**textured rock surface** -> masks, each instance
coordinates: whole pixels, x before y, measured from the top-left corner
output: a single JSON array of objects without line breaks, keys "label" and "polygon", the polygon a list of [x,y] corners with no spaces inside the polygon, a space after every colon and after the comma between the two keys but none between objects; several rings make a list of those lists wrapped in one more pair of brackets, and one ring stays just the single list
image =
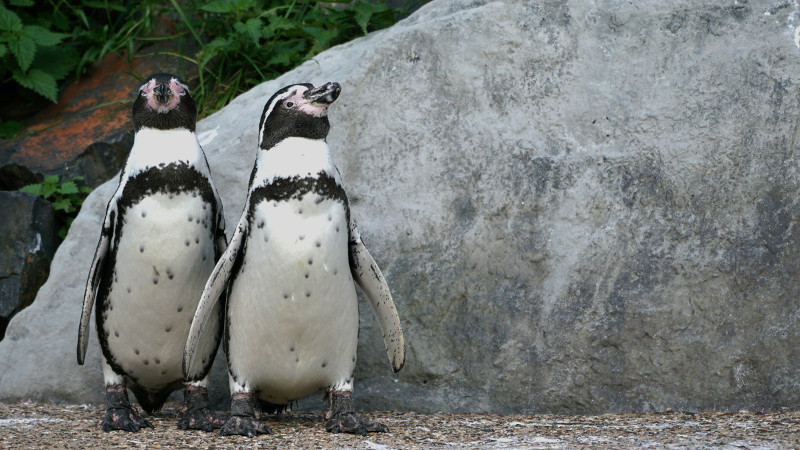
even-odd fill
[{"label": "textured rock surface", "polygon": [[[797,237],[800,192],[798,135],[800,53],[795,38],[800,15],[792,2],[558,2],[441,1],[431,2],[394,27],[331,50],[278,79],[246,93],[197,127],[217,134],[205,148],[231,224],[238,218],[255,152],[257,121],[266,99],[280,86],[299,81],[340,81],[344,92],[331,110],[331,144],[365,240],[392,287],[409,343],[406,368],[395,378],[390,374],[375,321],[364,305],[356,386],[356,405],[367,408],[510,412],[569,412],[796,408],[800,406],[799,309],[800,242]],[[99,350],[93,342],[86,367],[75,366],[74,348],[83,287],[105,203],[116,183],[108,183],[92,194],[55,259],[53,273],[33,305],[14,319],[0,348],[0,397],[101,402]],[[227,389],[221,364],[216,367],[213,390],[220,399]]]},{"label": "textured rock surface", "polygon": [[83,175],[85,185],[94,187],[107,180],[123,166],[133,141],[133,126],[130,115],[131,103],[143,77],[156,72],[163,71],[185,76],[186,62],[158,52],[180,52],[180,45],[169,42],[148,48],[148,54],[129,61],[116,54],[111,54],[95,65],[86,76],[68,86],[59,96],[59,102],[48,106],[25,122],[26,126],[18,134],[20,138],[8,141],[0,140],[0,189],[15,190],[34,181],[37,174],[57,174],[66,179]]},{"label": "textured rock surface", "polygon": [[54,210],[48,201],[23,192],[0,192],[0,215],[3,221],[3,238],[0,242],[0,340],[11,317],[33,302],[38,290],[48,278],[50,263],[56,250],[54,220]]}]

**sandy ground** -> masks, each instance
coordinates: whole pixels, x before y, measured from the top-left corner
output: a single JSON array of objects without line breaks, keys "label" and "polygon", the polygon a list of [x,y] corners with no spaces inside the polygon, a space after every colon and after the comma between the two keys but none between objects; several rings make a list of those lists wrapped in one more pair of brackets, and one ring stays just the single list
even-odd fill
[{"label": "sandy ground", "polygon": [[102,407],[84,405],[60,406],[26,402],[15,404],[0,403],[0,448],[279,448],[343,448],[374,449],[446,447],[453,448],[619,448],[646,447],[669,448],[800,448],[800,412],[750,413],[715,413],[609,414],[594,416],[542,415],[430,414],[391,411],[364,413],[366,417],[387,424],[391,432],[366,436],[338,435],[325,432],[322,417],[323,411],[299,412],[270,417],[264,420],[276,434],[257,438],[237,437],[222,437],[215,433],[179,430],[176,426],[177,403],[169,403],[162,412],[150,418],[156,428],[143,430],[137,433],[119,432],[103,433],[99,426],[104,412]]}]

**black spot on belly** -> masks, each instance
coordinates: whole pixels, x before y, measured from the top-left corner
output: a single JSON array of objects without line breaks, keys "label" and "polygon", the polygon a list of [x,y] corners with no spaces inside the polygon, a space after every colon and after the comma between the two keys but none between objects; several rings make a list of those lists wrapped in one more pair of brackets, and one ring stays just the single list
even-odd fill
[{"label": "black spot on belly", "polygon": [[177,308],[177,312],[182,312],[183,308],[183,306],[178,306]]},{"label": "black spot on belly", "polygon": [[165,375],[167,374],[167,370],[162,370],[161,373],[161,375]]},{"label": "black spot on belly", "polygon": [[185,241],[185,246],[189,246],[190,245],[190,241],[191,240],[187,239]]},{"label": "black spot on belly", "polygon": [[142,254],[144,251],[144,245],[140,245],[140,248],[139,249]]},{"label": "black spot on belly", "polygon": [[321,365],[322,368],[325,368],[327,366],[327,362],[325,361],[323,361]]},{"label": "black spot on belly", "polygon": [[321,245],[321,243],[318,239],[316,242],[315,240],[315,245],[316,247],[320,247]]},{"label": "black spot on belly", "polygon": [[165,329],[166,332],[170,332],[172,330],[172,326],[170,325],[168,325]]},{"label": "black spot on belly", "polygon": [[127,292],[130,293],[131,293],[131,288],[129,287],[127,287]]},{"label": "black spot on belly", "polygon": [[144,365],[149,365],[149,360],[146,359],[142,361]]},{"label": "black spot on belly", "polygon": [[188,222],[194,221],[193,220],[193,218],[190,214],[188,217]]},{"label": "black spot on belly", "polygon": [[310,291],[306,291],[305,295],[307,296],[305,297],[309,297],[311,296],[311,292]]},{"label": "black spot on belly", "polygon": [[139,355],[139,353],[140,353],[138,349],[134,349],[134,353],[137,355]]},{"label": "black spot on belly", "polygon": [[338,274],[338,270],[336,267],[333,271],[333,275],[337,275]]},{"label": "black spot on belly", "polygon": [[196,244],[199,244],[199,237],[196,236],[195,241]]},{"label": "black spot on belly", "polygon": [[114,332],[115,337],[119,337],[119,333],[116,329]]},{"label": "black spot on belly", "polygon": [[168,268],[166,271],[167,275],[170,280],[174,278],[174,275],[172,271]]},{"label": "black spot on belly", "polygon": [[290,346],[290,352],[294,352],[295,348],[293,345],[291,348]]},{"label": "black spot on belly", "polygon": [[158,276],[154,276],[153,279],[153,284],[158,284],[159,278]]},{"label": "black spot on belly", "polygon": [[264,220],[261,220],[258,225],[258,228],[261,229],[263,228],[265,224]]},{"label": "black spot on belly", "polygon": [[154,358],[154,363],[156,364],[160,364],[160,359],[158,358]]},{"label": "black spot on belly", "polygon": [[141,217],[145,218],[147,214],[146,211],[142,211],[141,216]]},{"label": "black spot on belly", "polygon": [[312,265],[313,261],[312,258],[309,258],[307,262],[308,262],[309,265]]},{"label": "black spot on belly", "polygon": [[309,272],[306,272],[305,274],[305,278],[309,278],[310,275]]}]

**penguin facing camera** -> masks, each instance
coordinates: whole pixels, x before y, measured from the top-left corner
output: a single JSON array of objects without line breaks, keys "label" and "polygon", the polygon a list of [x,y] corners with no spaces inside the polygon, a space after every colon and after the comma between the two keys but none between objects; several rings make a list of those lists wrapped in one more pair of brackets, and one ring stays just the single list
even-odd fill
[{"label": "penguin facing camera", "polygon": [[207,160],[195,134],[196,105],[186,85],[174,75],[161,73],[149,76],[139,90],[133,105],[134,143],[119,180],[119,185],[108,204],[100,237],[89,273],[82,310],[77,351],[78,364],[84,364],[88,344],[90,314],[95,303],[96,328],[101,348],[107,408],[102,427],[105,431],[118,430],[135,431],[153,425],[137,413],[130,404],[127,389],[131,390],[147,414],[159,410],[171,392],[184,387],[184,402],[177,425],[181,428],[211,431],[224,423],[224,419],[210,409],[207,387],[209,372],[221,339],[224,308],[224,298],[209,312],[207,331],[197,345],[197,366],[184,377],[182,369],[182,354],[193,316],[207,279],[219,257],[227,247],[222,205],[212,180]]}]

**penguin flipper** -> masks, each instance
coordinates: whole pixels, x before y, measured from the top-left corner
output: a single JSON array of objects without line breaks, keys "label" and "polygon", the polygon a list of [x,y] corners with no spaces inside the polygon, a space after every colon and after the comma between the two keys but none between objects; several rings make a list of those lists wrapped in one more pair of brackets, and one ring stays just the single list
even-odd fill
[{"label": "penguin flipper", "polygon": [[184,349],[182,367],[184,375],[188,379],[193,379],[195,370],[194,361],[201,334],[206,323],[214,310],[214,307],[224,293],[233,270],[235,263],[242,248],[248,227],[247,215],[243,214],[231,239],[230,243],[225,250],[208,279],[195,312]]},{"label": "penguin flipper", "polygon": [[387,283],[376,263],[361,240],[355,221],[351,218],[349,226],[349,255],[352,274],[356,282],[365,293],[379,322],[383,336],[386,352],[394,372],[401,370],[405,361],[404,339],[399,317]]},{"label": "penguin flipper", "polygon": [[109,203],[100,236],[89,273],[86,286],[79,328],[79,332],[77,350],[77,361],[79,365],[84,365],[89,338],[89,325],[91,312],[96,298],[102,272],[111,248],[115,222],[117,212],[116,201],[116,196]]}]

